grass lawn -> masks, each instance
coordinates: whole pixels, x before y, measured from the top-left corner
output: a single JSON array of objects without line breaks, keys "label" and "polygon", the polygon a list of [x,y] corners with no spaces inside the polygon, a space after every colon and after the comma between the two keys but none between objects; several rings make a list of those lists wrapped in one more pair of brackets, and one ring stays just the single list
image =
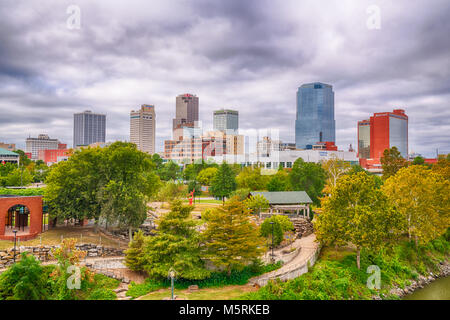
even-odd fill
[{"label": "grass lawn", "polygon": [[[210,288],[200,289],[197,291],[190,292],[189,290],[179,290],[175,289],[174,294],[180,298],[188,300],[234,300],[239,298],[242,294],[258,290],[250,285],[233,285],[231,286],[227,286],[220,288]],[[161,300],[166,297],[171,297],[171,288],[156,291],[139,298],[139,300]]]},{"label": "grass lawn", "polygon": [[[59,227],[46,231],[39,235],[34,239],[26,241],[20,241],[17,245],[24,246],[36,246],[40,245],[40,236],[42,236],[42,245],[58,245],[61,241],[61,235],[64,238],[74,238],[78,239],[78,242],[100,244],[100,234],[95,234],[92,227],[75,227],[69,226],[67,227]],[[117,241],[113,241],[103,236],[101,238],[101,244],[106,246],[117,247],[118,245]],[[0,250],[11,248],[15,245],[13,241],[0,240]],[[120,247],[124,248],[126,244],[122,242]]]}]

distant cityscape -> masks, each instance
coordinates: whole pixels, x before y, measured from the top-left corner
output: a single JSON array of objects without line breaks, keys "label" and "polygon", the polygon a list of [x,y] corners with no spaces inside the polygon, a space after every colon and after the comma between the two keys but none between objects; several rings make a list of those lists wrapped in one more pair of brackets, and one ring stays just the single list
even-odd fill
[{"label": "distant cityscape", "polygon": [[[166,161],[173,161],[181,165],[200,161],[236,163],[242,166],[261,166],[267,169],[291,168],[296,159],[301,158],[308,162],[318,162],[334,157],[356,164],[374,173],[382,173],[380,159],[384,150],[395,146],[406,160],[420,155],[416,154],[408,155],[408,117],[404,109],[375,113],[366,119],[357,122],[357,144],[356,149],[350,144],[347,150],[338,150],[336,143],[336,128],[334,94],[332,85],[319,82],[300,85],[296,98],[295,142],[285,142],[280,140],[277,132],[258,128],[253,136],[239,134],[239,110],[222,109],[213,111],[213,131],[204,131],[199,120],[199,97],[190,93],[181,94],[176,97],[175,106],[175,114],[172,125],[172,140],[164,140],[164,151],[159,154]],[[153,155],[156,149],[155,140],[157,123],[156,118],[157,106],[144,104],[139,109],[130,111],[130,126],[129,141],[135,144],[139,150]],[[74,114],[73,133],[73,149],[91,146],[106,146],[106,115],[87,110],[83,112]],[[28,137],[25,141],[25,153],[31,160],[41,160],[49,165],[67,160],[72,153],[66,144],[45,134],[41,134],[36,137]],[[3,141],[0,145],[0,162],[18,162],[18,157],[14,156],[15,145]],[[437,159],[425,159],[429,163],[433,163]]]}]

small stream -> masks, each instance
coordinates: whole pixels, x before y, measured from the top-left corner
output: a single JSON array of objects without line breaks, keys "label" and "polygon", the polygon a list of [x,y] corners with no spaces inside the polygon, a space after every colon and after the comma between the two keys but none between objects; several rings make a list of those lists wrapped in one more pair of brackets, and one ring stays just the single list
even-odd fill
[{"label": "small stream", "polygon": [[444,277],[446,278],[441,278],[434,281],[424,287],[424,288],[417,290],[411,294],[405,296],[402,300],[450,300],[450,277]]}]

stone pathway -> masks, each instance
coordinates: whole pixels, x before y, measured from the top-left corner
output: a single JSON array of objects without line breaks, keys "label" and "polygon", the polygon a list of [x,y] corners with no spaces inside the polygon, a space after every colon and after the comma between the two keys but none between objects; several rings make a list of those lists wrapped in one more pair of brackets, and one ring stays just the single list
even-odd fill
[{"label": "stone pathway", "polygon": [[297,250],[298,252],[290,261],[284,264],[281,268],[254,278],[250,279],[249,284],[256,284],[261,286],[266,284],[268,280],[273,279],[279,278],[285,280],[296,277],[303,273],[307,272],[307,262],[313,260],[313,264],[315,261],[315,256],[319,249],[319,244],[315,241],[316,237],[314,233],[308,236],[297,240],[296,239],[295,244],[298,248]]}]

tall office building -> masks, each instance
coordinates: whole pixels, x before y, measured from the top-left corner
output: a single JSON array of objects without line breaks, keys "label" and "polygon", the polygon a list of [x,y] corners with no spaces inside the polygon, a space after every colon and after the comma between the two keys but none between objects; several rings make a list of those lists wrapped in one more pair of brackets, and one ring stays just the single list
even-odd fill
[{"label": "tall office building", "polygon": [[106,115],[94,113],[90,111],[85,111],[85,112],[74,114],[74,134],[73,147],[75,148],[79,146],[86,146],[93,143],[101,142],[105,142],[106,122]]},{"label": "tall office building", "polygon": [[310,148],[318,142],[335,142],[335,129],[334,106],[334,93],[331,85],[318,82],[316,83],[305,84],[298,88],[297,95],[297,108],[295,130],[295,139],[296,147],[300,149]]},{"label": "tall office building", "polygon": [[60,143],[58,139],[53,139],[49,138],[49,136],[45,134],[39,134],[37,138],[34,138],[30,137],[26,139],[26,153],[31,153],[31,159],[36,160],[39,158],[39,150],[59,149]]},{"label": "tall office building", "polygon": [[237,134],[239,126],[239,115],[238,111],[231,110],[227,109],[222,109],[220,110],[214,111],[213,116],[213,127],[214,131],[221,131],[234,134]]},{"label": "tall office building", "polygon": [[156,120],[155,107],[152,105],[142,105],[140,110],[135,111],[131,111],[130,116],[130,141],[136,144],[139,150],[147,153],[151,154],[155,153],[155,128]]},{"label": "tall office building", "polygon": [[176,117],[173,121],[173,128],[175,129],[178,125],[188,123],[193,123],[199,120],[199,98],[194,95],[186,93],[187,94],[182,94],[176,97]]},{"label": "tall office building", "polygon": [[371,126],[370,124],[370,120],[361,120],[363,121],[358,121],[358,155],[357,153],[358,158],[363,159],[370,159],[370,130]]},{"label": "tall office building", "polygon": [[408,117],[403,109],[397,109],[390,112],[375,113],[369,120],[358,121],[358,157],[361,159],[380,159],[382,156],[385,149],[392,148],[393,146],[397,147],[403,158],[408,159]]}]

